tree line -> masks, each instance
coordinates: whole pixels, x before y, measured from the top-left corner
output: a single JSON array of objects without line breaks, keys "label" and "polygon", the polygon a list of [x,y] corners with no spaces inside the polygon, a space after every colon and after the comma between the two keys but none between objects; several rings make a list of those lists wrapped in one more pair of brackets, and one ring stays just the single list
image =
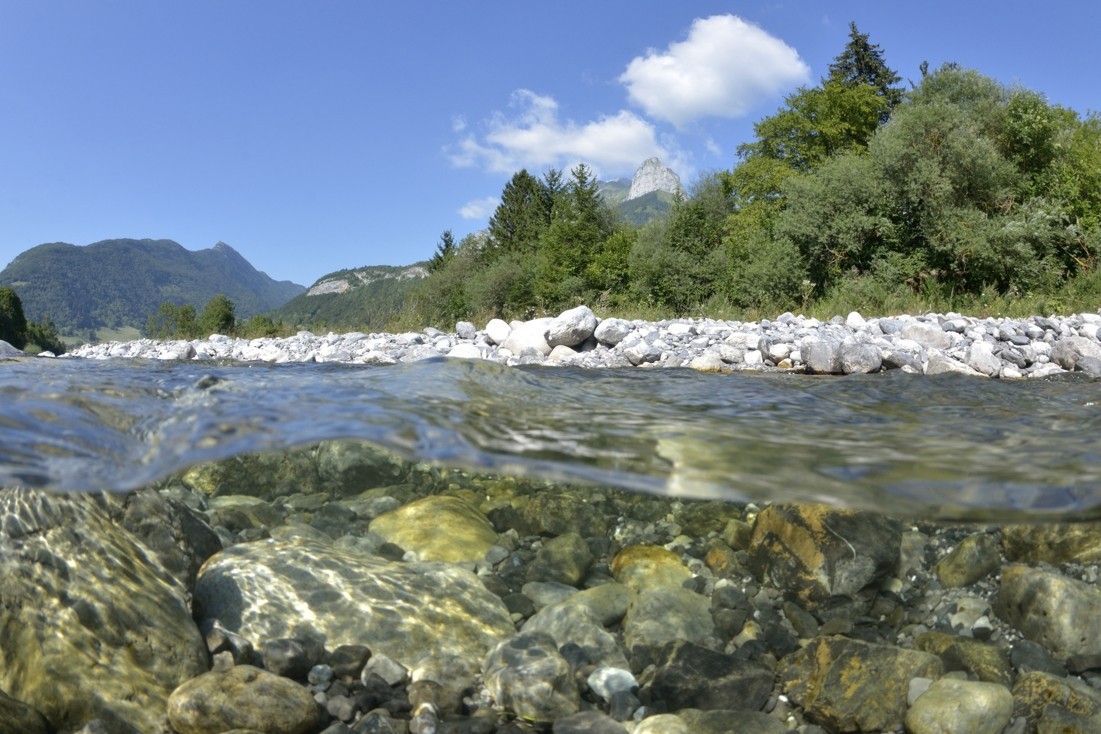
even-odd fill
[{"label": "tree line", "polygon": [[46,351],[59,355],[66,351],[66,346],[60,338],[54,325],[48,318],[40,321],[27,321],[21,301],[13,289],[9,287],[0,287],[0,340],[5,341],[15,348],[35,353]]},{"label": "tree line", "polygon": [[247,338],[287,336],[291,330],[281,322],[277,323],[265,315],[256,315],[244,322],[238,321],[234,302],[225,295],[219,294],[210,299],[199,313],[191,304],[175,304],[169,301],[162,302],[156,313],[149,316],[144,330],[145,336],[156,339],[195,339],[217,334]]},{"label": "tree line", "polygon": [[1096,265],[1101,236],[1101,119],[1052,104],[1039,92],[1001,83],[951,62],[932,71],[923,63],[918,80],[905,89],[877,45],[850,23],[849,41],[818,84],[793,91],[778,111],[754,124],[754,140],[739,147],[736,166],[702,176],[664,217],[635,228],[620,219],[600,197],[591,169],[581,164],[565,175],[554,168],[539,176],[521,169],[505,186],[488,228],[456,243],[450,230],[442,235],[425,280],[406,301],[401,320],[408,324],[448,326],[458,319],[494,316],[524,318],[585,303],[611,312],[661,312],[669,315],[829,310],[911,311],[924,309],[990,311],[1018,306],[1038,312],[1059,311],[1096,300],[1101,284]]}]

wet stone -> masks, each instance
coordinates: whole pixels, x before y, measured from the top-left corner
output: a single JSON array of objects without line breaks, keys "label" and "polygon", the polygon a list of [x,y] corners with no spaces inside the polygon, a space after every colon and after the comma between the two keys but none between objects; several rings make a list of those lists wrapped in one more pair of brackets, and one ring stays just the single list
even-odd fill
[{"label": "wet stone", "polygon": [[634,734],[696,734],[683,719],[673,714],[658,714],[646,718],[637,724],[634,730]]},{"label": "wet stone", "polygon": [[523,632],[549,635],[560,648],[568,644],[574,647],[584,663],[625,669],[629,667],[616,637],[606,630],[596,612],[584,603],[576,603],[571,599],[543,608],[523,625]]},{"label": "wet stone", "polygon": [[552,734],[627,734],[627,729],[621,724],[602,712],[594,711],[582,711],[559,719],[554,722],[552,729]]},{"label": "wet stone", "polygon": [[1074,655],[1101,653],[1101,637],[1096,634],[1097,620],[1101,619],[1101,591],[1097,587],[1052,571],[1011,564],[1002,570],[1000,587],[993,603],[995,614],[1019,630],[1027,638],[1043,645],[1059,660]]},{"label": "wet stone", "polygon": [[294,679],[303,679],[315,663],[311,658],[305,645],[300,641],[289,638],[263,640],[258,650],[264,669],[276,675]]},{"label": "wet stone", "polygon": [[28,705],[9,696],[0,690],[0,734],[47,734],[50,730],[49,724],[39,711]]},{"label": "wet stone", "polygon": [[812,611],[837,596],[851,596],[880,579],[896,572],[900,560],[901,528],[897,521],[878,514],[841,509],[823,505],[771,505],[757,516],[749,552],[749,567],[762,582],[796,594],[805,610]]},{"label": "wet stone", "polygon": [[1008,526],[1002,529],[1003,545],[1006,556],[1010,561],[1032,564],[1043,562],[1057,564],[1076,562],[1085,564],[1101,562],[1101,522],[1067,523],[1016,525]]},{"label": "wet stone", "polygon": [[911,734],[941,734],[945,732],[967,732],[971,734],[1000,734],[1010,721],[1013,710],[1013,696],[1008,688],[1000,684],[943,678],[933,682],[925,693],[918,697],[907,713],[905,719],[906,730]]},{"label": "wet stone", "polygon": [[487,551],[497,543],[497,535],[488,519],[469,503],[459,498],[443,495],[426,497],[380,515],[370,522],[370,530],[386,540],[415,553],[421,561],[476,562],[484,558]]},{"label": "wet stone", "polygon": [[915,649],[932,653],[941,658],[946,671],[965,671],[980,681],[997,683],[1009,687],[1013,680],[1013,671],[1008,652],[1000,647],[969,638],[935,632],[928,632],[915,639],[914,644]]},{"label": "wet stone", "polygon": [[643,588],[663,586],[679,586],[692,577],[692,573],[687,567],[679,555],[660,546],[646,545],[633,545],[621,549],[612,560],[611,569],[616,581],[636,591]]},{"label": "wet stone", "polygon": [[311,734],[319,724],[317,707],[312,696],[306,688],[287,679],[251,666],[237,666],[225,672],[208,672],[188,681],[172,692],[168,704],[168,715],[173,728],[180,734],[213,734],[237,729],[262,731],[268,734]]},{"label": "wet stone", "polygon": [[778,676],[782,688],[792,701],[803,708],[808,719],[836,731],[877,731],[901,728],[906,711],[909,682],[914,677],[939,678],[943,671],[943,663],[933,654],[882,644],[871,644],[841,637],[820,637],[780,661]]},{"label": "wet stone", "polygon": [[1000,569],[1001,561],[997,540],[989,534],[975,534],[966,537],[936,565],[935,570],[938,578],[942,585],[948,588],[967,587]]},{"label": "wet stone", "polygon": [[629,650],[639,646],[654,647],[678,640],[701,642],[714,634],[714,621],[710,612],[710,603],[707,597],[682,587],[657,587],[640,590],[630,604],[623,625],[625,642]]},{"label": "wet stone", "polygon": [[55,495],[41,491],[0,489],[0,631],[0,691],[40,711],[55,729],[73,730],[96,718],[120,734],[153,731],[163,718],[168,695],[178,684],[208,669],[208,653],[202,636],[191,615],[185,591],[177,575],[164,568],[154,554],[129,531],[116,525],[95,495]]},{"label": "wet stone", "polygon": [[218,619],[226,628],[253,641],[286,637],[324,639],[326,646],[363,645],[409,666],[428,655],[453,654],[479,660],[489,648],[515,631],[501,599],[487,591],[474,574],[447,563],[394,563],[377,557],[345,552],[317,543],[267,540],[233,546],[207,561],[194,589],[198,617]]},{"label": "wet stone", "polygon": [[761,712],[727,709],[711,710],[683,709],[676,712],[678,716],[689,728],[691,734],[726,734],[731,731],[731,723],[736,722],[736,734],[783,734],[789,730],[783,723],[773,716]]},{"label": "wet stone", "polygon": [[537,722],[551,722],[577,712],[580,707],[580,696],[569,665],[559,653],[554,638],[544,632],[524,632],[501,643],[487,655],[484,666],[485,685],[498,705],[522,718]]},{"label": "wet stone", "polygon": [[686,641],[669,643],[659,655],[656,671],[649,688],[652,699],[673,703],[682,708],[715,709],[732,709],[758,711],[764,706],[773,687],[773,671],[762,663],[745,660]]},{"label": "wet stone", "polygon": [[586,542],[577,532],[557,536],[544,542],[528,569],[528,577],[534,581],[556,582],[573,586],[581,582],[592,565],[594,558]]},{"label": "wet stone", "polygon": [[1050,708],[1059,708],[1081,717],[1092,717],[1101,714],[1101,693],[1075,678],[1060,677],[1041,672],[1032,672],[1018,678],[1012,690],[1014,702],[1014,717],[1026,717],[1031,726],[1035,727],[1046,715]]}]

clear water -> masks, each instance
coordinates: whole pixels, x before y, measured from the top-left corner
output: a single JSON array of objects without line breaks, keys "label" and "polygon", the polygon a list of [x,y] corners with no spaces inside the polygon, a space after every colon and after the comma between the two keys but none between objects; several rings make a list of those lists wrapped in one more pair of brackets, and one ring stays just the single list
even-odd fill
[{"label": "clear water", "polygon": [[951,376],[926,377],[897,373],[842,378],[760,373],[702,374],[687,370],[587,370],[554,367],[506,368],[489,362],[436,360],[389,366],[229,364],[23,360],[0,362],[0,486],[46,487],[64,491],[129,490],[145,486],[194,464],[250,452],[288,448],[333,439],[367,440],[410,460],[473,470],[617,487],[655,493],[746,501],[821,501],[912,516],[983,519],[1101,518],[1101,383],[1069,378],[1021,382]]}]

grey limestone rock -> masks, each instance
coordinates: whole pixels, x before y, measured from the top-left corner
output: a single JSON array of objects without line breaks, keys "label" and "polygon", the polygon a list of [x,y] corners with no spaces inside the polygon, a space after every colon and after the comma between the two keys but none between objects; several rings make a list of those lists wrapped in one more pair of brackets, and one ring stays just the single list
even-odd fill
[{"label": "grey limestone rock", "polygon": [[804,343],[801,349],[802,358],[805,364],[807,372],[815,374],[840,374],[843,370],[840,357],[840,343],[823,339],[812,339]]},{"label": "grey limestone rock", "polygon": [[596,327],[594,331],[594,335],[598,342],[607,346],[614,346],[618,344],[630,334],[634,329],[634,325],[630,322],[622,319],[614,318],[602,320]]},{"label": "grey limestone rock", "polygon": [[635,172],[628,195],[627,200],[635,199],[655,191],[663,191],[674,195],[682,190],[679,176],[654,156],[644,161],[640,167]]},{"label": "grey limestone rock", "polygon": [[911,322],[904,325],[899,332],[899,337],[911,340],[926,348],[944,350],[952,346],[955,341],[952,333],[946,331],[938,325],[925,322]]},{"label": "grey limestone rock", "polygon": [[500,346],[515,355],[520,356],[528,349],[532,349],[544,356],[548,355],[552,348],[546,341],[546,333],[552,319],[548,318],[541,318],[529,321],[513,327],[505,340]]},{"label": "grey limestone rock", "polygon": [[592,310],[585,306],[579,306],[562,313],[548,323],[545,337],[546,341],[552,348],[560,345],[570,347],[579,345],[593,335],[597,325],[597,319]]},{"label": "grey limestone rock", "polygon": [[662,652],[650,688],[652,697],[659,700],[674,701],[682,708],[743,710],[759,711],[763,706],[773,688],[773,671],[762,663],[745,660],[686,641],[669,644]]},{"label": "grey limestone rock", "polygon": [[1051,352],[1051,360],[1066,370],[1074,370],[1079,360],[1085,357],[1091,357],[1095,359],[1101,359],[1101,345],[1095,340],[1077,336],[1069,336],[1056,341]]},{"label": "grey limestone rock", "polygon": [[878,372],[882,366],[882,358],[880,350],[871,343],[847,340],[841,344],[838,355],[842,372],[846,374]]}]

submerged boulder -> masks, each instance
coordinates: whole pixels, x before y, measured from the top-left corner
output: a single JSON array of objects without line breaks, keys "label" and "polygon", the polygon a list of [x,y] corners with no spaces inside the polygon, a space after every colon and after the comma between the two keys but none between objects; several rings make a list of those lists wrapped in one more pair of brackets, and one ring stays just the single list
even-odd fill
[{"label": "submerged boulder", "polygon": [[410,668],[427,656],[456,655],[464,659],[481,659],[491,647],[515,631],[503,602],[487,590],[473,573],[450,563],[395,563],[378,557],[339,550],[331,546],[308,540],[283,541],[271,539],[233,546],[212,557],[201,570],[194,594],[198,618],[207,621],[217,619],[223,627],[253,642],[274,638],[297,637],[321,641],[329,650],[341,645],[361,644]]},{"label": "submerged boulder", "polygon": [[123,734],[157,731],[165,715],[168,696],[180,683],[208,669],[207,649],[188,607],[185,588],[134,535],[113,523],[98,498],[88,495],[56,495],[29,490],[1,490],[0,495],[0,599],[0,630],[0,690],[40,711],[55,729],[72,731],[97,718],[111,731]]}]

